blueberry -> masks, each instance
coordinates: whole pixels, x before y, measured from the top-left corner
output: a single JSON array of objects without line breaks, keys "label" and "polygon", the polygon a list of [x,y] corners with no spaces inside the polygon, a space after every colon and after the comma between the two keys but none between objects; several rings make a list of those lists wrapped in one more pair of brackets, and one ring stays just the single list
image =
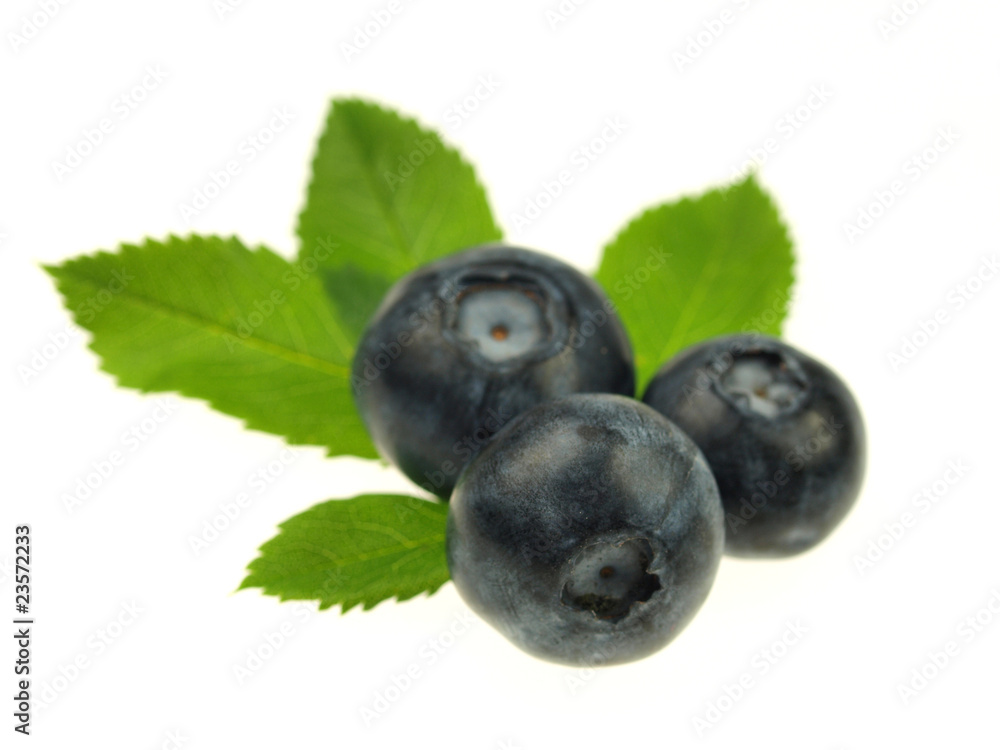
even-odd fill
[{"label": "blueberry", "polygon": [[520,648],[542,658],[570,665],[601,665],[627,662],[649,655],[669,643],[692,618],[708,594],[722,554],[724,533],[721,503],[712,473],[698,448],[679,428],[644,404],[618,395],[575,395],[538,406],[513,421],[466,467],[452,496],[447,523],[447,558],[452,579],[466,604]]},{"label": "blueberry", "polygon": [[720,337],[685,350],[664,365],[651,381],[642,399],[681,427],[701,448],[714,472],[726,512],[726,553],[744,557],[782,557],[805,551],[822,541],[847,514],[860,491],[865,465],[866,437],[861,415],[853,396],[839,377],[826,366],[779,340],[755,334]]},{"label": "blueberry", "polygon": [[357,407],[379,451],[418,484],[443,497],[448,497],[463,466],[500,428],[518,414],[546,400],[581,392],[609,392],[633,396],[635,384],[631,350],[625,330],[599,285],[559,260],[529,250],[497,245],[470,249],[416,270],[396,283],[388,292],[363,335],[354,360],[352,381]]}]

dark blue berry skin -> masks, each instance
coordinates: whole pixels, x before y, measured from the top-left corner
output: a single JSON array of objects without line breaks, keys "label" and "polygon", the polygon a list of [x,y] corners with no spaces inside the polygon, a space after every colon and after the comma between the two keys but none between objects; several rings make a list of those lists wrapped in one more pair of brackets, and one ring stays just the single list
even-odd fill
[{"label": "dark blue berry skin", "polygon": [[700,446],[714,472],[726,513],[726,554],[743,557],[783,557],[809,550],[828,536],[850,510],[860,491],[866,462],[866,438],[861,414],[853,396],[839,377],[826,366],[781,341],[757,334],[744,334],[717,338],[687,349],[666,363],[651,381],[642,400],[675,422]]},{"label": "dark blue berry skin", "polygon": [[633,396],[635,385],[631,348],[625,330],[602,290],[595,282],[559,260],[530,250],[496,245],[470,249],[425,266],[404,277],[390,289],[364,333],[354,358],[352,384],[358,409],[380,453],[420,486],[447,499],[463,466],[505,424],[515,416],[544,401],[580,392],[608,392]]},{"label": "dark blue berry skin", "polygon": [[564,664],[596,666],[628,662],[650,655],[670,642],[696,613],[709,592],[723,551],[724,527],[717,487],[704,456],[681,430],[643,403],[619,396],[587,394],[542,404],[514,420],[466,467],[451,498],[447,527],[447,557],[452,580],[468,605],[516,645],[537,657]]}]

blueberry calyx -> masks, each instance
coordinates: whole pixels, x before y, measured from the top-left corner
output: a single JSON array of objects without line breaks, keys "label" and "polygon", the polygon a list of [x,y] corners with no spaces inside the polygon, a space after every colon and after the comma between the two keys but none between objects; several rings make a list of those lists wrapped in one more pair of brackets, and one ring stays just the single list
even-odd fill
[{"label": "blueberry calyx", "polygon": [[720,397],[745,416],[773,419],[795,413],[808,397],[808,380],[798,362],[779,351],[760,348],[754,348],[736,356],[726,369],[713,380],[713,388]]},{"label": "blueberry calyx", "polygon": [[569,332],[567,321],[569,315],[564,296],[558,288],[542,275],[523,267],[513,272],[508,268],[486,265],[467,271],[461,271],[444,281],[440,295],[446,306],[442,318],[442,335],[469,364],[488,371],[503,372],[515,370],[551,358],[565,348]]},{"label": "blueberry calyx", "polygon": [[617,622],[626,616],[633,605],[647,601],[652,594],[662,588],[659,576],[649,570],[654,555],[649,540],[645,538],[629,538],[617,543],[599,542],[588,545],[569,563],[561,596],[562,604],[578,610],[590,611],[596,619]]}]

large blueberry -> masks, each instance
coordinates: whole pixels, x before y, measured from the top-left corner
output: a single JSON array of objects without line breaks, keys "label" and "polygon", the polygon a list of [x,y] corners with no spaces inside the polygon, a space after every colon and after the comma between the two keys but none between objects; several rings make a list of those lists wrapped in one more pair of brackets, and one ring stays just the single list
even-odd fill
[{"label": "large blueberry", "polygon": [[618,395],[576,395],[537,406],[510,424],[465,469],[452,496],[447,523],[447,558],[453,582],[470,607],[519,647],[542,658],[570,665],[595,665],[628,662],[653,653],[671,641],[692,618],[708,594],[722,554],[724,533],[721,505],[715,481],[702,453],[680,429],[645,404]]},{"label": "large blueberry", "polygon": [[352,383],[359,411],[379,451],[415,482],[438,495],[448,497],[463,466],[511,418],[544,401],[579,392],[635,393],[631,348],[625,330],[598,284],[559,260],[528,250],[503,246],[483,246],[452,255],[410,273],[391,288],[370,322],[354,357]]},{"label": "large blueberry", "polygon": [[779,340],[753,333],[717,338],[685,350],[664,365],[650,383],[642,399],[677,424],[701,447],[715,475],[726,511],[726,552],[737,557],[781,557],[805,551],[822,541],[846,515],[860,491],[866,459],[865,432],[859,408],[845,384],[828,367]]}]

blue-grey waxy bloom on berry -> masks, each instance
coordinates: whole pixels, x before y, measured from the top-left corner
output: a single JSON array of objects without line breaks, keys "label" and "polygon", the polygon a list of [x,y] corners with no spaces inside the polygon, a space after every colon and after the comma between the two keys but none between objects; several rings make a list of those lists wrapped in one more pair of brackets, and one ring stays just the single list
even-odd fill
[{"label": "blue-grey waxy bloom on berry", "polygon": [[622,396],[586,394],[545,403],[518,417],[473,459],[462,474],[449,505],[446,543],[449,572],[461,596],[473,610],[519,647],[539,657],[568,665],[601,665],[627,662],[649,655],[669,643],[695,614],[710,591],[722,553],[724,536],[722,507],[712,472],[697,446],[677,427],[645,404]]},{"label": "blue-grey waxy bloom on berry", "polygon": [[352,384],[358,409],[380,453],[395,464],[416,483],[441,496],[448,497],[463,466],[510,419],[544,401],[586,391],[634,395],[634,369],[628,336],[602,289],[594,281],[555,258],[524,249],[497,245],[472,248],[427,265],[402,278],[390,289],[364,333],[354,358]]},{"label": "blue-grey waxy bloom on berry", "polygon": [[866,439],[862,417],[854,398],[840,378],[826,366],[781,341],[754,333],[720,337],[687,349],[666,363],[651,381],[642,399],[684,429],[703,451],[716,477],[726,513],[726,553],[746,557],[781,557],[805,551],[822,541],[847,514],[860,492],[866,461]]}]

